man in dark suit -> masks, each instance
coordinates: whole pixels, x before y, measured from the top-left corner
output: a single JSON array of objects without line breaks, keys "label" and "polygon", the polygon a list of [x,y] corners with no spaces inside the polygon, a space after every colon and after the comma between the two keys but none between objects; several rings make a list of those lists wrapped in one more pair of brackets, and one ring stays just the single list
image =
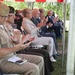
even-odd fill
[{"label": "man in dark suit", "polygon": [[50,10],[47,12],[47,16],[45,17],[48,17],[48,22],[52,22],[53,26],[47,30],[50,30],[52,28],[53,29],[55,33],[57,38],[60,38],[61,37],[61,33],[60,32],[61,26],[59,24],[58,19],[58,15],[56,18],[52,10]]},{"label": "man in dark suit", "polygon": [[[44,10],[43,9],[39,9],[39,11],[37,10],[37,11],[35,11],[37,9],[33,10],[32,15],[34,16],[31,18],[31,20],[37,26],[41,25],[41,24],[44,24],[44,26],[43,27],[41,27],[41,29],[39,30],[39,32],[41,36],[45,36],[45,37],[52,37],[54,39],[55,47],[56,47],[56,51],[58,49],[58,46],[56,41],[56,34],[54,33],[54,30],[53,30],[54,25],[51,25],[51,27],[49,27],[46,24],[48,24],[49,22],[53,23],[52,19],[50,19],[48,18],[49,20],[47,21],[47,18],[45,18],[45,16],[44,16]],[[36,13],[35,15],[34,13]],[[42,21],[43,23],[41,23]],[[39,13],[40,12],[40,13]],[[47,22],[47,23],[46,23]]]}]

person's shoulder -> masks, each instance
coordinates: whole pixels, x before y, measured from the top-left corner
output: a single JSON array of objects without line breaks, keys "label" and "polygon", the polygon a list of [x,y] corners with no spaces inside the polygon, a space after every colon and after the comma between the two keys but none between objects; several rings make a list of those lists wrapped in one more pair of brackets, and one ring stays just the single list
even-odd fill
[{"label": "person's shoulder", "polygon": [[[1,38],[3,35],[4,29],[3,25],[0,25],[0,36]],[[1,35],[2,35],[2,36],[1,36]]]},{"label": "person's shoulder", "polygon": [[34,21],[37,19],[33,17],[29,20]]},{"label": "person's shoulder", "polygon": [[23,21],[28,21],[28,19],[27,18],[23,18]]},{"label": "person's shoulder", "polygon": [[3,25],[0,25],[0,28],[3,29],[4,28]]}]

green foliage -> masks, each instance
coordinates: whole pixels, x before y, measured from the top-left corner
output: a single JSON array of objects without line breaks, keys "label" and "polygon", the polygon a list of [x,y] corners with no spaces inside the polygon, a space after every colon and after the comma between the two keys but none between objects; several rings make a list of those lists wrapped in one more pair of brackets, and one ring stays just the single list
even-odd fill
[{"label": "green foliage", "polygon": [[62,55],[59,55],[61,56],[57,58],[57,62],[55,63],[53,63],[54,69],[54,73],[53,71],[52,75],[66,75],[66,64],[67,58],[67,54],[65,52],[64,57],[64,63],[63,61],[64,64],[62,68]]},{"label": "green foliage", "polygon": [[55,63],[53,63],[54,71],[51,75],[66,75],[66,69],[67,63],[66,65],[67,59],[67,46],[68,36],[68,32],[65,32],[65,49],[64,54],[63,67],[62,66],[62,39],[57,39],[58,47],[58,52],[60,55],[57,59],[56,57],[57,62]]},{"label": "green foliage", "polygon": [[70,3],[68,3],[67,6],[67,11],[66,15],[67,15],[66,19],[68,20],[69,19],[70,11]]},{"label": "green foliage", "polygon": [[[43,3],[34,3],[34,8],[43,8],[46,12],[46,14],[48,10],[52,10],[57,14],[58,14],[60,19],[63,19],[63,10],[64,12],[63,8],[63,4],[61,3],[56,3],[58,2],[52,3],[53,2],[48,3],[47,2]],[[67,10],[66,16],[67,21],[69,18],[70,6],[69,2],[67,5],[67,9],[66,12]]]},{"label": "green foliage", "polygon": [[15,10],[21,10],[25,8],[26,7],[27,7],[26,3],[22,2],[23,3],[17,2],[3,2],[9,6],[11,6],[15,8]]}]

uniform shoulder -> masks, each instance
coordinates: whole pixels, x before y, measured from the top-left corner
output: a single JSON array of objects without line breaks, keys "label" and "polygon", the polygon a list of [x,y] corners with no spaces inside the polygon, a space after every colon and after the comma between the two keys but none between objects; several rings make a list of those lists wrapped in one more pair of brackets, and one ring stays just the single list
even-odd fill
[{"label": "uniform shoulder", "polygon": [[0,29],[4,29],[4,26],[2,25],[0,25]]}]

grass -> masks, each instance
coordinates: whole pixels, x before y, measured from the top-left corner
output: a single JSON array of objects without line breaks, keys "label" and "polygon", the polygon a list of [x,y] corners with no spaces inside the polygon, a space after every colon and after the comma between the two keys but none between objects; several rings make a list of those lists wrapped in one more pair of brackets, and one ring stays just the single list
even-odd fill
[{"label": "grass", "polygon": [[66,65],[67,53],[67,42],[68,36],[68,32],[66,32],[65,37],[65,46],[64,57],[63,68],[62,65],[62,39],[57,39],[58,47],[59,51],[58,49],[58,53],[61,55],[56,59],[58,61],[55,63],[53,63],[54,68],[54,72],[50,75],[66,75]]},{"label": "grass", "polygon": [[57,62],[55,63],[53,63],[54,69],[54,73],[53,71],[52,75],[66,75],[66,53],[64,59],[65,57],[64,62],[63,68],[62,66],[62,62],[61,57],[57,58]]}]

